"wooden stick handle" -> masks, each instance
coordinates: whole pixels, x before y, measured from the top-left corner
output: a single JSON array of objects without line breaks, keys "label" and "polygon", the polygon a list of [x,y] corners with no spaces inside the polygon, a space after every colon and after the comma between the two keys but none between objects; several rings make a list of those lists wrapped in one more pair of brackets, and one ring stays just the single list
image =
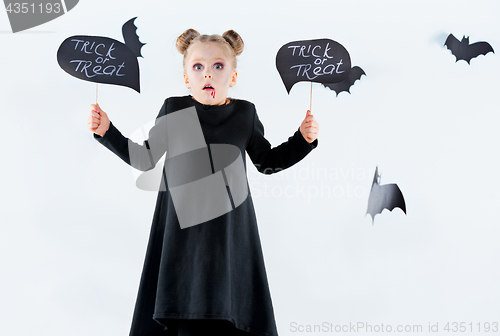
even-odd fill
[{"label": "wooden stick handle", "polygon": [[311,84],[310,97],[310,111],[312,115],[312,82],[311,80]]}]

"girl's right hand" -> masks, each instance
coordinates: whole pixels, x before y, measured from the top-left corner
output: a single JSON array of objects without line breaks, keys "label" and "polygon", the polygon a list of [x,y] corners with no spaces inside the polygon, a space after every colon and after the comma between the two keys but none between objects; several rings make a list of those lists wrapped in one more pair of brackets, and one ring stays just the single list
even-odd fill
[{"label": "girl's right hand", "polygon": [[88,118],[88,124],[87,122],[88,129],[101,136],[102,138],[106,132],[109,128],[110,124],[110,121],[106,113],[100,108],[98,104],[91,104],[91,110],[90,114]]}]

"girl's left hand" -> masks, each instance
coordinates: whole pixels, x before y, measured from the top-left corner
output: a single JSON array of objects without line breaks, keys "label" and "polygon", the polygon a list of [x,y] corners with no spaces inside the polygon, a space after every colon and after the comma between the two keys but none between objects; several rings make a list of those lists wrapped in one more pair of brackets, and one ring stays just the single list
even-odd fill
[{"label": "girl's left hand", "polygon": [[319,131],[319,125],[316,121],[314,116],[310,113],[310,110],[307,110],[306,116],[304,120],[302,122],[300,127],[300,131],[305,140],[309,143],[311,143],[318,137]]}]

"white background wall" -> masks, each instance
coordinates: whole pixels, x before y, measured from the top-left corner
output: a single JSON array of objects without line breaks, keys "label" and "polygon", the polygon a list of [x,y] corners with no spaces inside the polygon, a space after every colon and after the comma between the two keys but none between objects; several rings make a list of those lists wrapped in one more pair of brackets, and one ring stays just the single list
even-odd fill
[{"label": "white background wall", "polygon": [[[144,58],[139,58],[142,94],[121,86],[99,85],[99,104],[125,136],[154,119],[166,97],[189,94],[182,81],[182,56],[175,50],[175,40],[187,27],[209,34],[234,29],[244,38],[245,50],[238,60],[239,81],[229,95],[255,102],[269,141],[276,147],[296,131],[308,110],[310,83],[297,83],[288,95],[275,67],[275,54],[284,43],[303,39],[332,38],[347,47],[353,64],[362,67],[367,75],[341,95],[314,83],[312,111],[320,125],[319,147],[295,166],[274,176],[259,175],[247,156],[248,174],[256,210],[279,335],[318,334],[294,331],[293,325],[368,323],[374,326],[421,325],[426,335],[429,324],[439,323],[440,332],[447,322],[473,323],[500,322],[499,223],[500,187],[498,78],[500,74],[499,1],[248,1],[244,2],[170,1],[107,1],[83,0],[63,17],[23,32],[12,34],[6,13],[0,10],[1,122],[0,140],[2,144],[0,227],[0,334],[9,336],[128,335],[157,194],[136,189],[130,167],[94,140],[86,125],[90,104],[95,101],[95,84],[70,77],[57,64],[56,51],[64,39],[73,35],[100,35],[122,40],[121,25],[135,15]],[[407,201],[407,216],[399,208],[376,216],[374,226],[366,212],[368,194],[377,164],[382,175],[382,183],[398,183]],[[442,45],[450,32],[459,38],[469,34],[471,42],[487,40],[498,53],[460,62]]]}]

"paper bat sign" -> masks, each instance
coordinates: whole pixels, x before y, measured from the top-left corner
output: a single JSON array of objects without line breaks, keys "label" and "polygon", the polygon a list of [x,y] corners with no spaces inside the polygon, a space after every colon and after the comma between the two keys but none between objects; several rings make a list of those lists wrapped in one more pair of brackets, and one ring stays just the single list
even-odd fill
[{"label": "paper bat sign", "polygon": [[375,215],[382,213],[383,209],[388,209],[390,211],[397,207],[401,208],[406,215],[406,207],[404,198],[401,191],[397,185],[398,184],[394,184],[380,185],[380,176],[378,173],[378,167],[376,167],[375,173],[370,194],[369,196],[367,212],[366,214],[370,214],[372,217],[372,224],[373,224]]},{"label": "paper bat sign", "polygon": [[341,82],[337,83],[335,83],[321,84],[326,87],[327,87],[336,92],[337,97],[339,93],[344,91],[349,93],[350,95],[350,87],[355,84],[354,83],[355,81],[360,79],[362,75],[366,75],[366,73],[359,66],[355,66],[351,68],[349,75],[346,79]]},{"label": "paper bat sign", "polygon": [[337,42],[330,39],[315,39],[289,42],[281,47],[278,52],[276,58],[276,66],[288,93],[289,93],[294,84],[304,81],[308,82],[327,83],[338,83],[344,81],[349,75],[351,68],[351,62],[349,54],[345,48]]},{"label": "paper bat sign", "polygon": [[464,60],[470,64],[470,60],[480,55],[485,55],[490,52],[494,52],[492,46],[487,42],[477,42],[469,45],[469,37],[465,38],[465,34],[460,42],[453,34],[450,34],[446,40],[444,45],[449,49],[456,58],[456,62],[459,60]]},{"label": "paper bat sign", "polygon": [[137,57],[142,57],[141,52],[141,48],[146,43],[141,43],[136,33],[137,28],[134,23],[135,18],[132,18],[123,25],[122,32],[124,38],[125,44],[111,38],[98,36],[88,36],[80,35],[68,37],[60,46],[57,53],[57,59],[59,64],[62,69],[71,75],[80,79],[92,82],[119,85],[129,87],[140,93],[139,68]]}]

